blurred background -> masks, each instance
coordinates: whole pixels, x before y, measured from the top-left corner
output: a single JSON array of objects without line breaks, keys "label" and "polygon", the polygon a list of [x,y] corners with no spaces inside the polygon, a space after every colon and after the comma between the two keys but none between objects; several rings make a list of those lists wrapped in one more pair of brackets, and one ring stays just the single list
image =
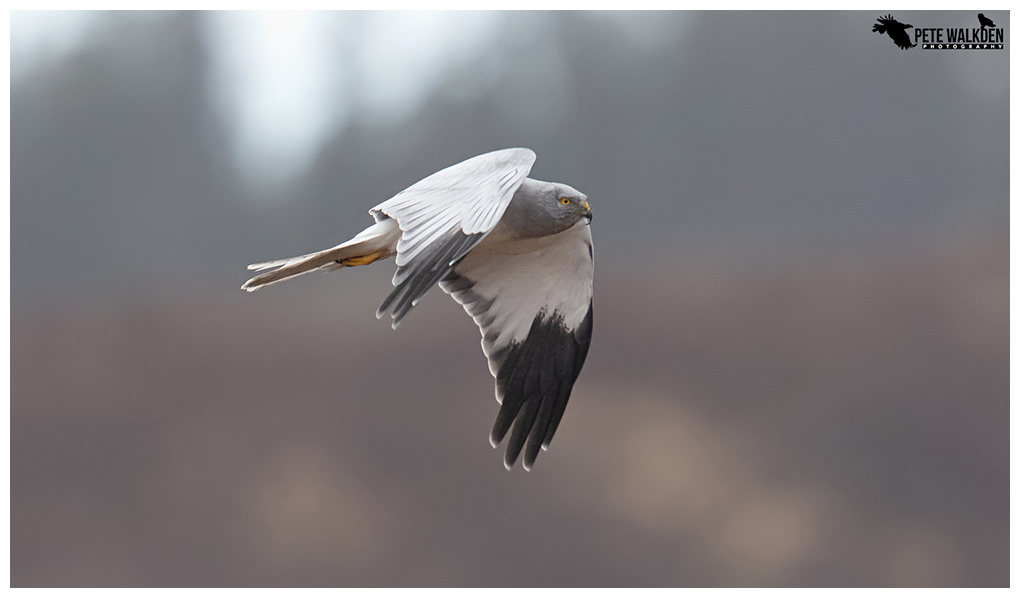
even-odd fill
[{"label": "blurred background", "polygon": [[[462,12],[458,13],[11,13],[11,582],[13,586],[1003,586],[1009,583],[1008,225],[1009,207],[1009,12],[984,12],[1007,32],[1003,51],[903,51],[871,29],[879,13]],[[486,438],[498,408],[473,321],[439,291],[431,292],[396,333],[372,314],[389,289],[393,263],[305,277],[250,295],[239,290],[249,263],[315,251],[345,240],[372,222],[366,210],[440,168],[480,153],[509,146],[530,146],[539,156],[531,176],[571,184],[592,198],[596,255],[595,326],[591,351],[555,440],[530,473],[505,470]],[[973,12],[894,13],[915,27],[977,27]]]}]

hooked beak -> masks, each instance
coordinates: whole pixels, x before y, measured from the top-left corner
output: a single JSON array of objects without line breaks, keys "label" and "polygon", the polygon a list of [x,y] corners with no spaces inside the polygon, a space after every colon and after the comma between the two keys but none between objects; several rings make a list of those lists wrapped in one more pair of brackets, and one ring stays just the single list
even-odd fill
[{"label": "hooked beak", "polygon": [[589,203],[587,201],[582,204],[586,211],[583,216],[589,224],[592,220],[592,214]]}]

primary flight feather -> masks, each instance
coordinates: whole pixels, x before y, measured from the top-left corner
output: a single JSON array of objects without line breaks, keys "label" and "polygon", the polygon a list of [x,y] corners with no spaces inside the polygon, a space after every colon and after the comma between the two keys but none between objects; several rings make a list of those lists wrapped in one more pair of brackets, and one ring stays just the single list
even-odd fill
[{"label": "primary flight feather", "polygon": [[397,269],[393,279],[394,290],[383,300],[376,317],[390,313],[394,329],[427,291],[437,285],[462,305],[481,330],[483,351],[496,382],[496,397],[501,405],[489,438],[494,448],[510,433],[503,464],[510,469],[524,450],[524,468],[530,470],[540,449],[547,449],[562,417],[572,389],[587,355],[592,329],[593,250],[590,230],[591,210],[586,196],[570,186],[527,178],[537,156],[528,148],[511,148],[479,155],[437,172],[369,210],[376,222],[347,242],[319,252],[288,259],[249,265],[249,270],[266,271],[245,282],[241,289],[251,291],[314,270],[331,270],[367,264],[395,255]]}]

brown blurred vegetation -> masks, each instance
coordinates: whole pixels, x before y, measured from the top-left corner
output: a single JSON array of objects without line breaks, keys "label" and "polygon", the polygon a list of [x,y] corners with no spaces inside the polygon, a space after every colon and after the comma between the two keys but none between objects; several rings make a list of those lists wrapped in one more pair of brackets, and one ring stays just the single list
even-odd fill
[{"label": "brown blurred vegetation", "polygon": [[285,298],[259,293],[240,302],[225,296],[23,311],[12,332],[12,462],[13,562],[17,585],[889,585],[980,585],[1007,570],[1008,527],[996,515],[1008,510],[1008,338],[1008,260],[1002,238],[890,261],[817,262],[763,274],[732,266],[629,272],[599,277],[596,341],[559,436],[531,473],[504,471],[484,438],[496,408],[472,323],[446,298],[430,298],[397,333],[371,317],[377,299],[350,286],[386,288],[386,274],[309,282]]}]

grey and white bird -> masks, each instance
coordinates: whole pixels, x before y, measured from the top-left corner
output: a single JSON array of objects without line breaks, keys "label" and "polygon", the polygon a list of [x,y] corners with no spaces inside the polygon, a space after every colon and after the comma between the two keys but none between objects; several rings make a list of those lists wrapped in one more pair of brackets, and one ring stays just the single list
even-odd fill
[{"label": "grey and white bird", "polygon": [[250,270],[265,271],[245,282],[241,289],[251,291],[314,270],[328,271],[368,264],[395,255],[394,290],[384,299],[375,316],[391,313],[393,329],[435,284],[459,302],[480,328],[482,348],[496,382],[496,399],[501,405],[489,438],[496,448],[513,425],[503,463],[509,470],[524,449],[524,468],[530,470],[540,449],[547,449],[562,417],[575,382],[587,356],[592,332],[593,252],[590,230],[591,212],[587,196],[570,186],[527,178],[537,157],[531,149],[513,148],[483,154],[438,171],[368,211],[376,222],[345,243],[313,254],[247,266]]}]

